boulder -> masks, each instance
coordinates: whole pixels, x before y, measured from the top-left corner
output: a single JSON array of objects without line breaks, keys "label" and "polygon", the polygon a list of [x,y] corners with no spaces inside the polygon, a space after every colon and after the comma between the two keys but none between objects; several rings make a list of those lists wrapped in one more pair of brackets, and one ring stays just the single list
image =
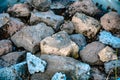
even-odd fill
[{"label": "boulder", "polygon": [[40,22],[43,22],[52,27],[56,30],[57,30],[61,27],[60,26],[64,21],[64,17],[63,16],[55,15],[52,11],[42,12],[35,11],[31,13],[30,22],[30,24],[36,24]]},{"label": "boulder", "polygon": [[53,54],[63,56],[70,56],[76,58],[78,58],[78,54],[79,48],[76,44],[75,42],[71,41],[70,37],[65,31],[61,31],[51,36],[47,37],[40,42],[40,47],[42,55],[43,54]]},{"label": "boulder", "polygon": [[117,37],[111,34],[110,32],[106,31],[101,31],[99,37],[99,41],[103,43],[104,44],[106,44],[112,46],[114,48],[120,48],[120,38]]},{"label": "boulder", "polygon": [[86,46],[83,50],[80,51],[80,56],[82,60],[83,61],[92,65],[102,65],[102,62],[100,60],[98,55],[99,51],[101,51],[105,46],[105,45],[99,42],[95,41],[95,42],[90,43],[87,45]]},{"label": "boulder", "polygon": [[54,32],[54,30],[50,27],[43,23],[39,23],[39,24],[32,26],[30,26],[26,27],[19,31],[11,37],[11,39],[16,46],[18,47],[22,47],[29,51],[33,52],[34,53],[39,50],[39,44],[41,40],[48,36],[52,35]]},{"label": "boulder", "polygon": [[34,74],[31,76],[31,80],[51,80],[52,76],[57,72],[61,72],[65,74],[66,74],[67,80],[88,80],[90,76],[90,66],[88,64],[84,63],[81,62],[72,58],[68,57],[59,56],[53,55],[41,55],[41,56],[40,58],[46,61],[47,61],[48,65],[45,72],[43,73],[38,73]]},{"label": "boulder", "polygon": [[75,27],[75,29],[76,33],[80,33],[83,34],[89,38],[91,38],[95,37],[95,36],[98,32],[100,30],[101,26],[98,20],[95,19],[82,13],[77,13],[72,17],[72,21]]},{"label": "boulder", "polygon": [[0,40],[0,56],[8,53],[12,51],[12,42],[9,40]]}]

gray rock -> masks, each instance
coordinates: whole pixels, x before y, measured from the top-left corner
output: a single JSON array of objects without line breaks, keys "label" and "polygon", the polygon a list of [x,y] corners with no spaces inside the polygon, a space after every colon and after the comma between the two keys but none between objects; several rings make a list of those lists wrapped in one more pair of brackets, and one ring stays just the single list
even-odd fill
[{"label": "gray rock", "polygon": [[47,64],[46,61],[43,60],[33,55],[29,52],[28,51],[26,59],[27,61],[28,69],[30,73],[30,74],[34,74],[36,72],[44,72]]},{"label": "gray rock", "polygon": [[10,67],[1,68],[0,71],[0,80],[22,80],[22,76],[27,75],[27,67],[26,62],[21,62],[23,63],[20,63]]},{"label": "gray rock", "polygon": [[38,10],[42,11],[46,11],[49,10],[50,6],[51,0],[26,0],[29,4]]},{"label": "gray rock", "polygon": [[11,37],[11,39],[17,47],[24,47],[25,49],[34,53],[39,50],[39,44],[41,40],[48,36],[52,35],[54,32],[54,30],[50,27],[43,23],[39,23],[39,24],[32,26],[30,26],[26,27],[19,31]]},{"label": "gray rock", "polygon": [[118,71],[120,70],[120,60],[115,60],[108,62],[104,63],[105,72],[108,73],[112,70],[112,71],[116,68],[118,68],[117,72]]},{"label": "gray rock", "polygon": [[106,44],[112,46],[114,48],[120,48],[120,38],[116,37],[109,32],[105,31],[101,31],[103,32],[100,32],[99,39],[99,41],[103,43],[104,44]]},{"label": "gray rock", "polygon": [[59,56],[51,55],[41,55],[41,57],[39,58],[46,60],[48,64],[46,71],[43,73],[37,73],[31,76],[31,80],[51,80],[52,76],[57,72],[64,72],[62,73],[66,74],[67,80],[88,80],[90,76],[90,66],[87,64],[81,62],[72,58],[68,57]]},{"label": "gray rock", "polygon": [[76,33],[80,33],[83,34],[89,38],[93,38],[98,32],[100,30],[101,26],[98,20],[95,19],[82,13],[77,13],[72,17],[72,21],[75,27],[75,29]]},{"label": "gray rock", "polygon": [[0,40],[0,56],[8,53],[12,51],[12,42],[9,40]]},{"label": "gray rock", "polygon": [[103,64],[100,60],[99,56],[98,55],[99,51],[101,51],[105,46],[105,45],[99,42],[95,41],[95,42],[90,43],[87,45],[86,46],[83,50],[80,51],[80,56],[82,60],[83,61],[92,65],[102,65]]},{"label": "gray rock", "polygon": [[36,12],[32,12],[31,15],[30,20],[30,24],[35,24],[41,22],[43,22],[50,26],[51,26],[56,30],[58,30],[60,26],[64,21],[64,17],[62,16],[56,15],[51,11],[44,12],[40,12],[34,11]]},{"label": "gray rock", "polygon": [[51,36],[47,37],[40,42],[41,53],[44,54],[53,54],[63,56],[70,56],[76,58],[78,58],[78,54],[79,48],[76,43],[71,40],[69,35],[64,31],[61,31]]},{"label": "gray rock", "polygon": [[71,40],[75,42],[79,47],[80,51],[81,50],[85,47],[87,43],[85,37],[81,34],[73,34],[71,35],[70,36]]},{"label": "gray rock", "polygon": [[51,80],[66,80],[66,75],[60,72],[56,72],[53,76]]},{"label": "gray rock", "polygon": [[0,28],[6,24],[7,22],[8,24],[9,18],[10,20],[9,14],[5,13],[1,13],[0,16]]}]

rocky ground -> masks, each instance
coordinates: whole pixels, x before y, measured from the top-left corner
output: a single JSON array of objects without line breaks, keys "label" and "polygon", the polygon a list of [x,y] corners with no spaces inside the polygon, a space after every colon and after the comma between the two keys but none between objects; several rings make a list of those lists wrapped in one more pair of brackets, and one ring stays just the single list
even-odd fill
[{"label": "rocky ground", "polygon": [[28,0],[24,3],[19,3],[12,6],[8,8],[6,12],[0,14],[0,80],[120,80],[120,15],[116,12],[109,12],[105,13],[97,8],[95,4],[90,0],[33,0]]}]

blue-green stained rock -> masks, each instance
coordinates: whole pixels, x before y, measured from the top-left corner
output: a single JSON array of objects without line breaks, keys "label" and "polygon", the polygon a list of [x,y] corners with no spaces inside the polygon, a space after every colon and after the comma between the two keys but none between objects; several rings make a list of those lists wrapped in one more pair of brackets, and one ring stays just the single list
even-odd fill
[{"label": "blue-green stained rock", "polygon": [[60,72],[56,72],[53,76],[51,80],[66,80],[67,79],[65,74],[64,74]]},{"label": "blue-green stained rock", "polygon": [[100,32],[99,41],[103,43],[104,44],[106,44],[112,46],[114,48],[120,48],[120,38],[116,37],[109,32],[105,31],[101,31],[103,32]]}]

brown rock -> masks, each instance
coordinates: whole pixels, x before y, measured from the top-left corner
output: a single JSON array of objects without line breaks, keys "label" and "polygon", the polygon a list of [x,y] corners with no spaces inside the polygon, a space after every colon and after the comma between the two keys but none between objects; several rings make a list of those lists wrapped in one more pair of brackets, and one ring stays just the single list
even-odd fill
[{"label": "brown rock", "polygon": [[22,47],[29,51],[34,53],[39,50],[39,45],[40,41],[46,37],[51,36],[54,32],[54,30],[50,27],[43,23],[39,23],[39,24],[33,26],[29,26],[22,29],[12,36],[11,39],[16,46],[18,47]]},{"label": "brown rock", "polygon": [[10,40],[1,40],[0,43],[0,56],[10,52],[12,51],[12,44]]},{"label": "brown rock", "polygon": [[67,21],[63,24],[62,25],[60,28],[60,29],[65,31],[69,34],[72,34],[75,28],[74,27],[73,23],[71,21]]},{"label": "brown rock", "polygon": [[8,8],[7,12],[11,14],[12,16],[19,17],[26,17],[30,16],[30,9],[28,5],[26,4],[18,3],[20,4],[16,4],[12,7]]},{"label": "brown rock", "polygon": [[106,13],[102,18],[101,16],[100,22],[101,20],[101,24],[105,30],[110,31],[114,33],[118,33],[119,35],[120,31],[120,15],[116,12],[108,12],[110,13]]},{"label": "brown rock", "polygon": [[102,63],[100,60],[98,55],[99,51],[101,51],[105,46],[105,45],[101,43],[96,41],[96,42],[89,43],[84,49],[80,51],[80,56],[83,61],[88,63],[92,65],[101,65]]},{"label": "brown rock", "polygon": [[108,61],[117,59],[117,55],[116,55],[114,50],[108,46],[103,49],[98,53],[99,57],[102,62],[108,62]]},{"label": "brown rock", "polygon": [[49,37],[47,37],[40,42],[41,53],[46,54],[53,54],[63,56],[71,56],[75,58],[78,58],[78,55],[79,47],[76,45],[77,44],[72,41],[71,40],[69,36],[65,31],[60,31],[62,32],[59,32]]},{"label": "brown rock", "polygon": [[77,12],[82,12],[89,15],[93,15],[97,14],[100,10],[93,4],[92,0],[77,0],[79,1],[75,1],[72,5],[70,5],[67,11],[65,12],[67,12],[71,15],[73,15]]},{"label": "brown rock", "polygon": [[95,19],[82,13],[77,13],[73,16],[72,20],[73,24],[74,24],[76,33],[80,33],[83,34],[89,38],[93,38],[97,33],[100,29],[101,27],[100,23],[98,23],[100,22]]}]

